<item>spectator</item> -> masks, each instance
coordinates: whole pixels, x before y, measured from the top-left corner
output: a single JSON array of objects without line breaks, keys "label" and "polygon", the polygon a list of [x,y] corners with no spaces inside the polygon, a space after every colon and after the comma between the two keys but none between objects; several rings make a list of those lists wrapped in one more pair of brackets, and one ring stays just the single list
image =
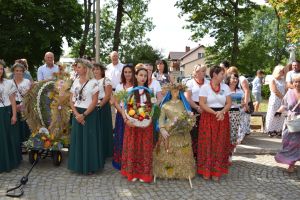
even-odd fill
[{"label": "spectator", "polygon": [[254,97],[254,111],[257,112],[258,112],[259,106],[262,100],[262,96],[261,91],[263,83],[264,72],[262,70],[258,70],[256,73],[256,76],[252,82],[252,94]]},{"label": "spectator", "polygon": [[114,92],[115,90],[117,85],[120,83],[121,79],[121,73],[124,65],[119,61],[119,57],[118,52],[114,51],[112,53],[111,51],[110,58],[112,63],[108,65],[107,66],[107,70],[105,72],[105,76],[111,80],[112,82],[112,86]]},{"label": "spectator", "polygon": [[271,94],[269,98],[268,107],[266,118],[265,132],[271,137],[275,136],[276,135],[281,135],[281,131],[283,126],[284,121],[284,117],[280,115],[275,115],[276,111],[280,108],[282,100],[285,94],[286,90],[286,85],[284,79],[284,66],[280,65],[279,65],[274,68],[273,75],[272,73],[273,78],[269,85]]},{"label": "spectator", "polygon": [[[275,157],[275,160],[279,163],[286,164],[290,167],[286,170],[291,173],[295,171],[296,168],[295,163],[300,160],[300,135],[299,122],[294,124],[293,132],[287,128],[286,123],[283,130],[282,146],[282,150],[279,151]],[[293,89],[289,89],[283,99],[281,108],[276,112],[281,113],[288,110],[287,119],[292,120],[299,119],[300,111],[300,74],[298,74],[293,76],[292,80],[293,82]],[[298,126],[298,128],[295,127]]]},{"label": "spectator", "polygon": [[286,79],[287,87],[291,89],[295,88],[294,87],[292,83],[292,79],[294,75],[295,77],[295,75],[300,73],[300,61],[298,60],[294,61],[292,63],[292,70],[287,73],[286,75]]},{"label": "spectator", "polygon": [[54,54],[51,52],[47,52],[44,57],[45,64],[41,66],[38,68],[38,72],[37,77],[38,81],[49,80],[54,78],[53,75],[54,73],[58,73],[59,71],[59,67],[55,64],[54,63]]}]

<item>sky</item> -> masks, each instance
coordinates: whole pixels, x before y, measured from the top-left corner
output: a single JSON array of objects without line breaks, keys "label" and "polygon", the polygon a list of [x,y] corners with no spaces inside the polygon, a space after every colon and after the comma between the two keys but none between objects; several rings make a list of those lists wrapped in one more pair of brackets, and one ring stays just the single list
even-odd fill
[{"label": "sky", "polygon": [[[190,38],[192,34],[189,30],[182,28],[186,24],[185,20],[178,17],[180,10],[174,6],[177,0],[151,0],[149,6],[147,16],[152,17],[155,28],[150,32],[145,35],[150,39],[150,45],[162,52],[163,56],[167,57],[170,51],[185,51],[186,46],[193,48],[200,44],[205,46],[212,45],[214,40],[208,36],[204,37],[203,39],[198,42],[191,41]],[[66,55],[69,51],[69,49],[65,41],[63,47]],[[265,4],[265,0],[251,0],[260,4]]]},{"label": "sky", "polygon": [[[185,47],[188,46],[192,48],[196,47],[200,44],[205,46],[213,44],[214,39],[207,36],[198,42],[194,42],[190,40],[192,33],[188,30],[182,28],[186,23],[184,20],[179,18],[178,15],[180,13],[180,9],[173,7],[177,0],[151,0],[149,7],[148,16],[153,18],[153,24],[156,26],[155,29],[148,33],[147,36],[151,39],[150,44],[156,49],[161,50],[163,55],[167,57],[170,51],[185,51]],[[251,0],[254,2],[261,4],[265,4],[265,0]]]}]

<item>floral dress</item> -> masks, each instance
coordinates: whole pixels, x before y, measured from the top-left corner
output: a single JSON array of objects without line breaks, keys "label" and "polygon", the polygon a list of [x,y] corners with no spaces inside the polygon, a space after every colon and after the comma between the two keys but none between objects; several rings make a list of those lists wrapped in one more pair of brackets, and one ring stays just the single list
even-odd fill
[{"label": "floral dress", "polygon": [[[281,132],[284,122],[284,116],[274,116],[277,110],[280,108],[282,100],[277,96],[276,96],[274,92],[271,91],[271,94],[269,98],[268,108],[266,118],[265,132],[271,132],[275,131],[277,132]],[[285,92],[285,82],[283,79],[279,80],[274,79],[276,86],[279,91],[283,96]]]}]

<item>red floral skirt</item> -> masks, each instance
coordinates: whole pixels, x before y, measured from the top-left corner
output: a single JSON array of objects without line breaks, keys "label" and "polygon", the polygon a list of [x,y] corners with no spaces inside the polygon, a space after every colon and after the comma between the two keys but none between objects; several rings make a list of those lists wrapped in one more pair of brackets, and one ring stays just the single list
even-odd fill
[{"label": "red floral skirt", "polygon": [[148,127],[144,128],[132,127],[125,125],[125,129],[123,143],[121,174],[126,177],[130,181],[135,178],[141,179],[145,182],[152,182],[153,178],[152,168],[153,152],[153,127],[152,122]]},{"label": "red floral skirt", "polygon": [[227,174],[229,165],[229,156],[231,152],[230,135],[230,129],[229,116],[228,111],[224,116],[224,120],[220,121],[217,121],[215,115],[206,112],[202,112],[199,124],[198,147],[197,164],[197,173],[202,175],[208,177],[212,176],[219,177],[223,174]]}]

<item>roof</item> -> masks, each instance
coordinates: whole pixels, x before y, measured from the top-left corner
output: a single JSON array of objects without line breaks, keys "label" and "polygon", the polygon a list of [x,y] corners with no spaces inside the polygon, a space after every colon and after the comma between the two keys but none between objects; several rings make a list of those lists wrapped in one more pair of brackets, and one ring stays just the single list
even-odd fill
[{"label": "roof", "polygon": [[181,59],[181,60],[189,55],[195,51],[202,47],[205,48],[205,46],[204,45],[200,45],[196,47],[187,52],[179,58]]},{"label": "roof", "polygon": [[180,60],[180,58],[187,52],[169,52],[169,54],[168,59],[171,60]]}]

